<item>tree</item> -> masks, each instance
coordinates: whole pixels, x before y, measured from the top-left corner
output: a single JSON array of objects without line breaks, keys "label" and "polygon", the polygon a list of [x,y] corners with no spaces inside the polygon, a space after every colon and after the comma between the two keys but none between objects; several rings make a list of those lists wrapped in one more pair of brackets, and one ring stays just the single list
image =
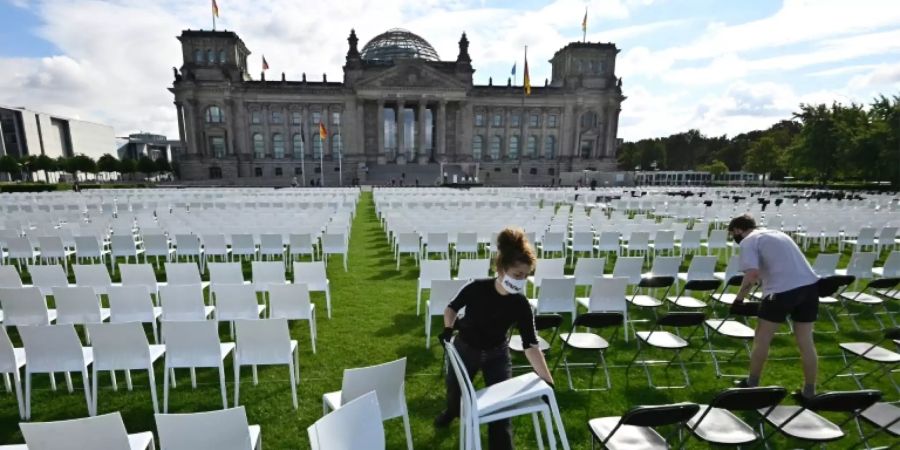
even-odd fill
[{"label": "tree", "polygon": [[794,118],[799,119],[803,126],[797,140],[791,150],[791,161],[793,168],[798,169],[801,175],[810,174],[824,184],[833,179],[837,172],[843,159],[839,146],[839,137],[832,113],[832,109],[838,108],[836,103],[830,110],[825,104],[815,105],[801,104],[801,111],[794,114]]},{"label": "tree", "polygon": [[146,176],[144,177],[149,179],[150,175],[156,171],[156,165],[153,160],[146,156],[141,156],[137,163],[137,169]]},{"label": "tree", "polygon": [[120,166],[119,160],[110,154],[104,154],[98,159],[97,164],[98,169],[102,172],[109,173],[119,172]]},{"label": "tree", "polygon": [[70,159],[69,167],[71,171],[75,172],[77,178],[77,171],[85,174],[90,173],[97,173],[97,165],[95,161],[87,155],[79,154]]},{"label": "tree", "polygon": [[19,172],[19,162],[15,156],[9,155],[5,155],[0,158],[0,173],[5,173],[11,180],[14,178],[14,174]]},{"label": "tree", "polygon": [[762,175],[763,185],[765,185],[766,175],[778,169],[779,151],[776,146],[775,139],[770,136],[765,136],[752,144],[746,155],[744,163],[744,170],[757,174]]},{"label": "tree", "polygon": [[710,163],[702,166],[700,166],[700,170],[708,172],[712,175],[713,179],[715,179],[728,172],[729,168],[725,163],[719,160],[714,160]]},{"label": "tree", "polygon": [[119,163],[119,172],[131,176],[138,171],[137,163],[134,159],[128,158],[124,158]]},{"label": "tree", "polygon": [[56,165],[54,160],[45,154],[41,154],[35,158],[34,163],[34,169],[44,172],[44,181],[49,183],[49,172],[56,170]]},{"label": "tree", "polygon": [[169,162],[165,156],[161,156],[155,160],[155,164],[156,168],[156,172],[164,173],[167,172],[171,172],[172,168]]},{"label": "tree", "polygon": [[33,181],[32,174],[36,171],[35,167],[36,161],[36,157],[33,155],[29,155],[19,160],[19,165],[23,180]]}]

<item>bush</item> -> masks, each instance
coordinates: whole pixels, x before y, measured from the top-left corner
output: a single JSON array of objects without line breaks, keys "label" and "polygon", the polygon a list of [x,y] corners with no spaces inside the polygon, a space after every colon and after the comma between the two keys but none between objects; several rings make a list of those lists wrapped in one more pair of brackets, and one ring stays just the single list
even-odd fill
[{"label": "bush", "polygon": [[42,184],[30,183],[23,183],[21,184],[0,184],[0,193],[17,193],[40,192],[49,192],[57,190],[56,185],[40,183]]}]

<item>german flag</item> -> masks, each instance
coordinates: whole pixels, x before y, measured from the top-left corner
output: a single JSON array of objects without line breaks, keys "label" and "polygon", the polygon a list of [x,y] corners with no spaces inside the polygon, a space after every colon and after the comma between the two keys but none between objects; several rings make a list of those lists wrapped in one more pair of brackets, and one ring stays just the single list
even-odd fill
[{"label": "german flag", "polygon": [[216,0],[211,0],[212,2],[212,13],[214,17],[219,17],[219,9]]},{"label": "german flag", "polygon": [[319,136],[322,141],[325,141],[328,136],[328,132],[323,122],[319,121]]},{"label": "german flag", "polygon": [[264,71],[269,69],[269,66],[263,54],[262,59],[262,70]]},{"label": "german flag", "polygon": [[527,59],[527,49],[526,52],[524,67],[524,92],[526,96],[531,95],[531,88],[529,71]]}]

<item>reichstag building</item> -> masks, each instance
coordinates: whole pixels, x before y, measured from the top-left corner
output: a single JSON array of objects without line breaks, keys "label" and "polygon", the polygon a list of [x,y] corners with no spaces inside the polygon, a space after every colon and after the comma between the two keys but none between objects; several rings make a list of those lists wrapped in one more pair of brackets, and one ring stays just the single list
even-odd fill
[{"label": "reichstag building", "polygon": [[[264,72],[253,80],[246,63],[250,52],[235,32],[185,30],[180,37],[184,58],[170,91],[174,94],[183,153],[176,155],[182,180],[239,185],[289,185],[295,177],[304,184],[345,185],[352,183],[426,185],[478,177],[478,182],[490,185],[550,185],[565,171],[614,170],[618,145],[617,130],[622,96],[621,81],[615,74],[616,46],[611,43],[569,43],[551,56],[552,79],[531,81],[531,94],[525,97],[523,87],[508,80],[492,80],[486,85],[473,84],[474,70],[465,33],[460,37],[456,59],[442,60],[429,42],[409,31],[392,29],[373,38],[359,50],[355,31],[350,32],[342,80],[327,80],[325,75],[294,80]],[[325,140],[320,140],[320,121],[328,132]]]}]

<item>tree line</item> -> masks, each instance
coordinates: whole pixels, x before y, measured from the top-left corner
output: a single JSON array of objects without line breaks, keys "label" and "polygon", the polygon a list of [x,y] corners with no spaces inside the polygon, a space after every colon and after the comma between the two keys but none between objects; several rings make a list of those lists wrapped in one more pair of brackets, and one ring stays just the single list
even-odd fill
[{"label": "tree line", "polygon": [[742,170],[781,180],[790,177],[799,180],[815,181],[823,184],[834,181],[891,182],[895,187],[900,185],[900,94],[891,98],[880,96],[867,105],[853,103],[846,105],[836,102],[830,104],[801,104],[790,120],[781,121],[767,129],[742,133],[730,138],[726,136],[707,136],[695,129],[661,138],[646,139],[624,143],[618,155],[618,163],[621,170],[705,170],[717,175],[725,172]]},{"label": "tree line", "polygon": [[111,174],[116,173],[133,178],[135,173],[141,173],[147,178],[155,174],[173,171],[170,163],[163,155],[155,160],[145,155],[137,159],[127,158],[119,159],[110,154],[105,154],[96,160],[86,155],[81,154],[70,157],[63,157],[53,158],[42,154],[40,155],[29,155],[23,158],[7,155],[0,157],[0,172],[8,175],[11,179],[24,181],[33,180],[36,172],[43,172],[43,181],[50,183],[49,174],[53,172],[62,172],[70,174],[74,180],[85,179],[88,173],[96,176],[100,174]]}]

